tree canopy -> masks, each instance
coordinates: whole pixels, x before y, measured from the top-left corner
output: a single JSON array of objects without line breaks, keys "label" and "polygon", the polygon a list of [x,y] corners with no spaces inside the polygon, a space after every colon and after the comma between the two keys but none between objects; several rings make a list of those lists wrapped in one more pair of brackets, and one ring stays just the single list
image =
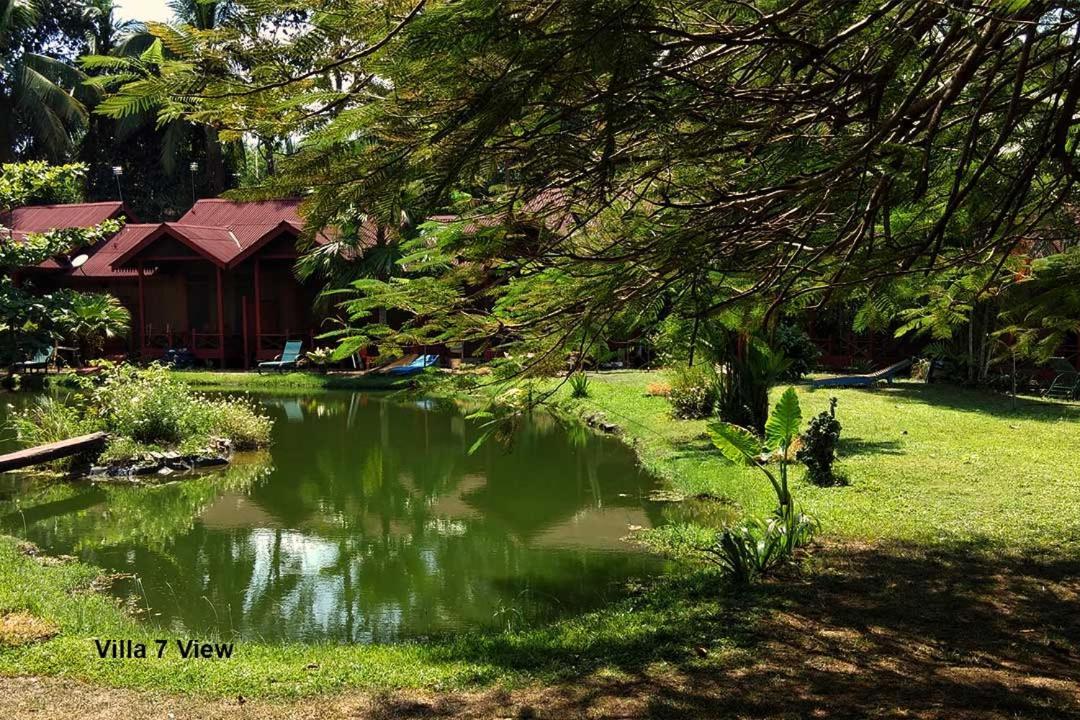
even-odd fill
[{"label": "tree canopy", "polygon": [[[237,3],[231,26],[209,29],[151,28],[173,55],[154,74],[119,78],[107,111],[119,117],[153,107],[162,121],[181,116],[215,126],[226,136],[305,134],[300,149],[261,190],[267,194],[308,193],[311,225],[330,224],[344,212],[361,213],[414,239],[401,261],[417,276],[362,282],[352,308],[359,316],[380,305],[409,310],[404,337],[438,339],[510,335],[552,345],[672,314],[697,322],[754,304],[757,321],[770,319],[780,308],[814,306],[914,277],[979,269],[998,279],[1011,255],[1073,233],[1071,221],[1060,214],[1077,180],[1075,126],[1080,90],[1078,14],[1072,3],[1030,0],[838,2],[827,0],[604,0],[406,2]],[[279,32],[267,32],[268,17],[300,18]],[[455,216],[443,222],[416,226],[437,212]]]}]

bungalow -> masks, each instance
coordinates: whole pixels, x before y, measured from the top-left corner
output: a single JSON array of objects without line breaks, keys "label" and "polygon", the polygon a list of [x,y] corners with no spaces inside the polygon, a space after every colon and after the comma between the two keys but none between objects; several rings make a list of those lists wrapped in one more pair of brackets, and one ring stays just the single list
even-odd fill
[{"label": "bungalow", "polygon": [[[19,273],[42,287],[63,287],[111,293],[132,313],[133,327],[127,350],[147,359],[161,358],[169,348],[187,348],[196,358],[223,366],[246,366],[278,355],[288,340],[302,340],[310,347],[321,320],[313,311],[316,288],[295,278],[296,242],[304,226],[297,212],[299,200],[240,202],[218,199],[201,199],[177,222],[147,223],[129,222],[114,236],[71,257],[54,260]],[[15,236],[54,228],[91,226],[107,219],[123,216],[134,219],[120,202],[21,207],[4,220]],[[326,235],[320,232],[315,242],[326,242]]]}]

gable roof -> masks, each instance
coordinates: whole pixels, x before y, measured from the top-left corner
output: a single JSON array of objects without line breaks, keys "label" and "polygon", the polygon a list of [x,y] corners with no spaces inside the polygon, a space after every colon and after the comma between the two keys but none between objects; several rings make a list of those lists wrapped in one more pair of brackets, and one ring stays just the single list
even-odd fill
[{"label": "gable roof", "polygon": [[[231,268],[241,263],[261,247],[284,232],[299,235],[303,228],[303,222],[297,211],[300,201],[295,199],[242,202],[220,199],[204,199],[199,201],[175,223],[162,223],[158,230],[148,233],[116,256],[111,263],[116,267],[131,263],[138,254],[162,237],[171,237],[186,245],[220,267]],[[319,233],[316,242],[325,242],[325,234]]]},{"label": "gable roof", "polygon": [[140,226],[127,238],[123,232],[111,241],[113,245],[124,244],[124,249],[115,253],[110,265],[118,269],[130,264],[137,256],[161,238],[168,237],[188,247],[195,253],[221,268],[225,268],[229,262],[241,249],[236,239],[229,230],[219,227],[188,225],[177,223],[161,223],[150,226]]},{"label": "gable roof", "polygon": [[136,274],[135,268],[112,267],[115,260],[143,240],[151,233],[158,229],[159,224],[127,224],[115,236],[104,243],[91,254],[86,262],[80,267],[72,270],[71,275],[75,277],[96,278],[131,277]]},{"label": "gable roof", "polygon": [[242,250],[266,240],[268,236],[284,224],[298,234],[303,230],[304,223],[298,212],[300,201],[295,199],[240,202],[222,199],[204,199],[198,201],[177,223],[181,225],[197,225],[227,228],[235,235]]}]

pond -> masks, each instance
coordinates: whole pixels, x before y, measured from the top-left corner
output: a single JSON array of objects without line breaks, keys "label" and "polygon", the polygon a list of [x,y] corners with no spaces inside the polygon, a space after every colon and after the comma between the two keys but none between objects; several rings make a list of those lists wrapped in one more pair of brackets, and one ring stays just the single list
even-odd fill
[{"label": "pond", "polygon": [[[44,482],[16,474],[0,474],[0,532],[28,539],[50,554],[67,554],[135,579],[115,583],[113,590],[140,609],[144,621],[172,632],[237,639],[280,641],[380,642],[427,637],[466,629],[524,627],[593,609],[624,594],[628,581],[662,571],[662,563],[622,539],[634,528],[661,523],[663,504],[648,500],[656,483],[637,467],[631,450],[618,442],[538,415],[507,437],[468,451],[484,430],[457,410],[428,400],[408,401],[362,393],[323,393],[301,397],[256,397],[276,421],[270,452],[241,454],[224,470],[152,486]],[[0,395],[0,406],[29,401],[24,395]],[[10,431],[4,431],[0,451],[11,449]]]}]

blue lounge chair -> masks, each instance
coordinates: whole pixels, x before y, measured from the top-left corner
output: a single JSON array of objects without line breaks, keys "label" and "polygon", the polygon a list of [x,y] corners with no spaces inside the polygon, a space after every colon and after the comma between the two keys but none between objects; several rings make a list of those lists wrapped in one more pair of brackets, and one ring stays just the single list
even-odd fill
[{"label": "blue lounge chair", "polygon": [[913,363],[912,359],[906,359],[874,373],[858,375],[851,375],[815,380],[811,383],[812,388],[829,387],[873,387],[882,381],[892,384],[894,378],[900,373],[908,369]]},{"label": "blue lounge chair", "polygon": [[407,364],[392,367],[385,370],[385,374],[397,376],[406,376],[418,373],[429,367],[436,365],[440,358],[436,355],[422,355]]},{"label": "blue lounge chair", "polygon": [[26,360],[14,363],[11,368],[14,370],[20,370],[29,371],[36,370],[47,371],[55,349],[50,347],[40,350],[32,357]]},{"label": "blue lounge chair", "polygon": [[301,354],[302,346],[302,341],[289,341],[286,344],[282,353],[277,359],[270,361],[266,361],[259,363],[257,368],[260,375],[264,368],[269,369],[275,369],[279,371],[296,367]]}]

